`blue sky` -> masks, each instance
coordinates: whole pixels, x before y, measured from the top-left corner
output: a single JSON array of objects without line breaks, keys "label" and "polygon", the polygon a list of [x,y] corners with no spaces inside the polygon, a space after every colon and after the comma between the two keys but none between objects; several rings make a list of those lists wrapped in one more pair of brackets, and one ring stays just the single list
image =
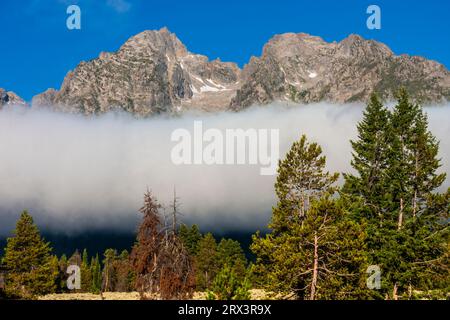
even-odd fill
[{"label": "blue sky", "polygon": [[[59,88],[65,75],[81,61],[96,58],[101,51],[115,51],[130,37],[146,29],[159,29],[165,25],[180,38],[190,51],[206,55],[212,59],[219,57],[224,61],[233,61],[242,66],[254,55],[260,55],[262,47],[274,34],[288,32],[304,32],[320,36],[328,41],[339,41],[354,32],[366,38],[375,39],[385,43],[397,54],[406,53],[436,60],[450,67],[450,1],[438,0],[417,1],[397,0],[342,0],[278,1],[250,0],[183,1],[125,0],[0,0],[0,87],[14,91],[27,100],[50,87]],[[382,30],[369,30],[366,26],[366,9],[371,4],[377,4],[381,7]],[[66,9],[69,4],[78,4],[81,9],[81,30],[68,30],[66,26]]]}]

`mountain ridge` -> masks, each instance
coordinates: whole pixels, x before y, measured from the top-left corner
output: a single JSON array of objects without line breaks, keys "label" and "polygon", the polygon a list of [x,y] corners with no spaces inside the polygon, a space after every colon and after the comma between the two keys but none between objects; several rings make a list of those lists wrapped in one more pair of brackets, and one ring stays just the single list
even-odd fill
[{"label": "mountain ridge", "polygon": [[0,108],[1,108],[6,105],[26,105],[26,102],[20,97],[15,93],[11,91],[6,91],[5,89],[1,88],[0,89]]},{"label": "mountain ridge", "polygon": [[288,101],[298,103],[310,103],[324,101],[335,103],[365,102],[372,91],[378,92],[382,98],[389,99],[401,85],[408,90],[413,98],[425,102],[444,102],[450,100],[450,72],[440,63],[417,56],[395,55],[387,45],[374,40],[367,40],[353,33],[341,41],[327,42],[320,37],[302,33],[287,33],[275,35],[263,46],[261,57],[253,56],[242,69],[235,63],[210,60],[206,56],[190,52],[177,36],[166,28],[158,30],[147,30],[129,38],[116,52],[101,52],[97,58],[81,62],[75,69],[68,72],[59,90],[51,88],[33,97],[32,106],[50,106],[59,111],[88,114],[97,114],[119,109],[142,116],[164,113],[175,114],[188,110],[218,111],[229,110],[239,111],[255,104],[262,105],[277,101]]}]

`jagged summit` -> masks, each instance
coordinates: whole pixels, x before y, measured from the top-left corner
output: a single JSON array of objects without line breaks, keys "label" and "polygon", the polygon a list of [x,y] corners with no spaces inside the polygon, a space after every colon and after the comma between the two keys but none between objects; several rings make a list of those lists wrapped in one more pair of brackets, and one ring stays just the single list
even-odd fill
[{"label": "jagged summit", "polygon": [[86,62],[82,62],[72,71],[68,73],[59,91],[49,90],[33,98],[33,105],[51,105],[60,110],[89,114],[105,112],[114,109],[121,109],[144,116],[164,112],[170,113],[179,111],[185,108],[205,108],[209,110],[224,109],[229,105],[233,94],[236,90],[240,75],[240,70],[236,64],[223,62],[219,60],[209,61],[207,57],[189,52],[179,39],[166,28],[156,31],[144,31],[126,41],[116,53],[101,53],[99,58]]},{"label": "jagged summit", "polygon": [[384,44],[373,40],[367,40],[358,35],[353,34],[339,42],[328,43],[321,38],[302,33],[298,34],[288,33],[273,37],[265,46],[261,57],[252,59],[243,71],[242,85],[233,99],[231,107],[236,111],[254,104],[265,104],[275,100],[285,100],[303,103],[326,101],[340,103],[359,101],[366,101],[372,91],[377,91],[383,98],[391,98],[394,91],[404,85],[413,98],[418,98],[425,102],[441,102],[450,99],[450,73],[442,64],[419,57],[405,55],[397,56]]},{"label": "jagged summit", "polygon": [[13,92],[11,91],[7,91],[4,89],[0,88],[0,108],[6,105],[26,105],[26,103],[23,99]]},{"label": "jagged summit", "polygon": [[120,109],[144,116],[160,113],[175,113],[191,109],[201,109],[211,111],[231,109],[238,110],[254,104],[265,104],[277,100],[285,100],[303,103],[323,101],[338,102],[365,101],[372,91],[378,91],[384,98],[389,98],[394,90],[401,86],[407,87],[413,97],[435,102],[450,100],[450,73],[442,64],[422,58],[404,55],[396,56],[385,44],[353,34],[339,42],[327,42],[320,37],[302,33],[287,33],[273,36],[264,47],[260,57],[252,57],[242,71],[235,63],[222,61],[218,59],[211,61],[205,56],[190,52],[178,38],[166,28],[144,31],[128,39],[117,52],[101,52],[99,57],[87,62],[81,62],[74,70],[69,72],[59,90],[50,89],[34,98],[33,105],[50,105],[59,110],[89,114],[106,112],[112,109]]},{"label": "jagged summit", "polygon": [[119,50],[128,50],[133,49],[137,51],[139,50],[162,51],[160,52],[175,54],[181,56],[188,54],[187,50],[183,43],[177,38],[175,34],[172,33],[165,27],[159,30],[147,30],[140,33],[128,39],[122,46]]}]

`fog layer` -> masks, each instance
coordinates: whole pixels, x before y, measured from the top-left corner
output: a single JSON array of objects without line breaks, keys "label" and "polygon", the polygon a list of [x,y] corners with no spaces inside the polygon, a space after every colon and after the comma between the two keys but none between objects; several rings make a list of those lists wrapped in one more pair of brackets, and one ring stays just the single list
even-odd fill
[{"label": "fog layer", "polygon": [[[0,111],[0,234],[8,233],[22,210],[28,209],[40,226],[67,233],[97,228],[108,229],[134,230],[140,215],[138,211],[147,187],[164,205],[172,201],[174,186],[180,199],[182,220],[187,223],[197,223],[206,228],[225,230],[257,229],[267,224],[275,200],[273,186],[276,176],[261,176],[259,165],[175,165],[171,160],[171,151],[176,143],[171,141],[171,134],[175,129],[182,128],[192,131],[195,120],[202,120],[204,129],[213,128],[223,130],[233,128],[279,129],[281,157],[288,150],[291,144],[303,134],[307,135],[309,140],[319,142],[327,158],[328,170],[343,172],[350,171],[351,148],[349,140],[356,136],[356,124],[361,119],[363,106],[358,104],[334,105],[321,103],[304,106],[287,106],[274,104],[269,106],[251,108],[240,113],[188,114],[178,118],[166,118],[136,119],[126,114],[108,114],[93,118],[10,106]],[[424,108],[428,114],[431,132],[440,140],[441,171],[450,173],[450,105]],[[444,188],[449,185],[447,178]]]}]

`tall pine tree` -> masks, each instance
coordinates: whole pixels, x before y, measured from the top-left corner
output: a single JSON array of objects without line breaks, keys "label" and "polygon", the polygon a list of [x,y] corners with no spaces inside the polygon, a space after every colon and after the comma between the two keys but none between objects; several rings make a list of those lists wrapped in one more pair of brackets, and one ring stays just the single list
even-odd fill
[{"label": "tall pine tree", "polygon": [[[437,173],[441,163],[438,154],[439,144],[434,136],[428,130],[427,118],[422,109],[418,104],[410,102],[406,90],[402,89],[397,93],[397,103],[391,115],[390,150],[388,174],[390,178],[390,185],[391,205],[390,209],[397,221],[397,254],[402,262],[396,264],[395,272],[392,276],[393,287],[391,297],[396,299],[400,293],[411,298],[413,289],[417,287],[426,273],[426,269],[416,267],[425,263],[429,258],[438,259],[443,256],[442,244],[432,245],[435,235],[434,230],[443,228],[436,215],[423,214],[427,211],[427,201],[433,196],[433,192],[442,184],[446,177],[445,173]],[[434,256],[426,258],[429,245],[433,247]]]},{"label": "tall pine tree", "polygon": [[81,276],[81,290],[84,292],[90,292],[92,287],[92,276],[87,249],[84,249],[82,255],[82,259],[80,268]]},{"label": "tall pine tree", "polygon": [[58,268],[57,263],[51,254],[52,250],[49,243],[44,241],[40,233],[31,216],[27,211],[24,211],[17,222],[13,237],[8,238],[3,261],[8,271],[6,279],[6,293],[10,296],[14,296],[24,298],[28,298],[36,296],[55,292],[56,288],[56,281],[58,274]]},{"label": "tall pine tree", "polygon": [[367,242],[370,255],[370,263],[380,265],[382,272],[382,287],[380,293],[387,298],[397,299],[400,294],[405,297],[412,297],[413,288],[421,288],[428,273],[436,268],[430,268],[431,262],[440,264],[447,251],[445,237],[448,226],[444,219],[440,218],[441,214],[429,208],[434,206],[432,202],[439,198],[434,193],[445,179],[445,174],[439,174],[440,161],[438,157],[438,142],[428,130],[427,118],[420,106],[410,102],[406,91],[402,89],[397,94],[397,103],[392,112],[387,112],[373,96],[358,127],[358,140],[352,143],[354,152],[352,164],[358,175],[345,175],[346,182],[342,191],[343,197],[349,199],[356,217],[367,222],[368,241]]},{"label": "tall pine tree", "polygon": [[280,162],[275,188],[279,199],[278,204],[273,210],[272,220],[269,227],[272,231],[263,238],[257,233],[253,238],[252,251],[258,256],[253,271],[266,279],[266,287],[277,292],[294,293],[298,299],[322,299],[363,298],[366,294],[361,275],[366,265],[365,244],[365,234],[362,227],[356,222],[349,219],[349,215],[339,202],[330,198],[335,190],[333,184],[339,175],[325,172],[326,159],[321,153],[321,147],[314,143],[309,144],[304,136],[294,144],[284,160]]},{"label": "tall pine tree", "polygon": [[337,181],[339,174],[337,173],[331,174],[325,171],[326,158],[322,155],[322,148],[316,143],[308,143],[304,134],[299,141],[295,141],[286,156],[284,160],[280,160],[277,180],[275,184],[275,191],[279,200],[277,206],[274,210],[271,223],[269,227],[276,233],[287,229],[291,220],[297,217],[302,218],[307,210],[310,202],[314,198],[318,198],[327,193],[331,194],[337,189],[332,185]]},{"label": "tall pine tree", "polygon": [[220,268],[219,263],[217,257],[217,243],[215,238],[211,233],[207,233],[199,242],[199,248],[195,260],[197,271],[197,289],[205,289],[209,288],[216,275]]},{"label": "tall pine tree", "polygon": [[385,192],[388,184],[388,177],[386,171],[388,166],[389,140],[389,112],[382,104],[376,94],[372,94],[366,109],[363,114],[363,120],[357,125],[358,139],[350,142],[353,149],[351,165],[356,171],[358,175],[348,174],[344,174],[345,182],[341,193],[352,195],[352,201],[358,203],[362,201],[363,205],[358,208],[365,211],[358,216],[368,219],[375,219],[382,225],[384,212],[383,208],[383,204],[386,200],[386,196]]},{"label": "tall pine tree", "polygon": [[100,261],[98,254],[96,254],[96,256],[91,258],[90,269],[90,271],[92,275],[92,283],[91,292],[94,293],[98,293],[101,291],[102,287],[102,273]]}]

